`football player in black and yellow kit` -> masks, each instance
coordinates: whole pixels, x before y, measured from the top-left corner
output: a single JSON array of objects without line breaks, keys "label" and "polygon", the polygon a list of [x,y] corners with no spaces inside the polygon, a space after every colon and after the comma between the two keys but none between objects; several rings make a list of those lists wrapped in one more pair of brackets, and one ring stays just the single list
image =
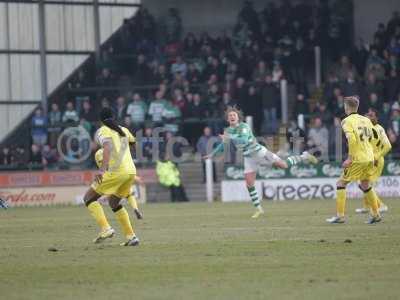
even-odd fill
[{"label": "football player in black and yellow kit", "polygon": [[378,208],[377,196],[371,184],[371,179],[374,172],[374,153],[372,144],[373,126],[370,120],[366,117],[362,116],[357,113],[359,105],[359,99],[356,95],[344,98],[344,106],[347,117],[342,120],[342,128],[345,134],[348,144],[348,157],[343,163],[343,172],[337,183],[336,206],[336,215],[325,220],[330,223],[345,223],[346,188],[347,184],[354,181],[360,181],[360,187],[364,193],[368,205],[371,209],[371,216],[367,223],[370,224],[376,223],[381,221],[381,217]]},{"label": "football player in black and yellow kit", "polygon": [[136,236],[131,224],[128,213],[124,207],[120,204],[120,200],[128,195],[134,182],[136,175],[136,169],[130,151],[129,145],[135,142],[135,139],[128,129],[120,126],[115,121],[112,110],[108,108],[103,108],[100,115],[100,120],[102,125],[96,133],[96,140],[103,150],[103,161],[100,170],[100,174],[96,175],[95,180],[84,196],[84,200],[85,204],[100,227],[100,233],[94,242],[97,243],[113,236],[115,232],[108,222],[101,205],[97,200],[103,196],[107,196],[109,204],[119,223],[126,238],[125,242],[120,245],[127,246],[135,246],[139,244],[139,240]]},{"label": "football player in black and yellow kit", "polygon": [[[373,125],[372,131],[373,133],[371,142],[373,147],[374,155],[374,170],[372,175],[370,179],[373,184],[378,180],[382,173],[385,164],[384,157],[391,149],[392,147],[383,127],[378,124],[378,113],[374,108],[370,108],[366,116],[370,119]],[[370,211],[367,200],[363,197],[363,208],[357,208],[356,211],[358,213],[367,213]],[[379,197],[377,199],[380,213],[388,211],[388,207],[383,203]]]}]

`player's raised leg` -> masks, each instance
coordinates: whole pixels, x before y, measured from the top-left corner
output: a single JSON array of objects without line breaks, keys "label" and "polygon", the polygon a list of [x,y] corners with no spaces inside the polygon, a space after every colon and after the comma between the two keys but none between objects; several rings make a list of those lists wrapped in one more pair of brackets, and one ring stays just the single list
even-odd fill
[{"label": "player's raised leg", "polygon": [[[287,169],[294,165],[301,164],[299,163],[312,164],[316,164],[318,163],[318,159],[313,155],[306,151],[299,155],[294,155],[290,156],[285,160],[284,160],[280,158],[276,155],[274,153],[275,157],[273,159],[272,157],[273,165],[276,167],[283,169]],[[271,160],[270,158],[267,159]]]},{"label": "player's raised leg", "polygon": [[97,201],[100,197],[102,196],[90,187],[86,193],[84,197],[84,202],[86,206],[90,212],[93,218],[95,219],[101,230],[98,236],[94,239],[93,243],[98,243],[104,240],[113,236],[115,232],[111,227],[105,215],[102,205]]},{"label": "player's raised leg", "polygon": [[139,210],[136,198],[133,194],[132,194],[127,197],[128,204],[129,203],[133,209],[135,214],[138,220],[139,219],[143,219],[143,215],[141,211]]}]

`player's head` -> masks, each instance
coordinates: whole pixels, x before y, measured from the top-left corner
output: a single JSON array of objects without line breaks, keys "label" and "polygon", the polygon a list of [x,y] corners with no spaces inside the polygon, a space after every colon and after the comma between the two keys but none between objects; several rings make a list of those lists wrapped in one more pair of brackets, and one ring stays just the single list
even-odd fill
[{"label": "player's head", "polygon": [[96,151],[95,156],[95,161],[98,168],[100,168],[102,166],[103,160],[103,149],[100,149]]},{"label": "player's head", "polygon": [[228,106],[225,112],[225,117],[230,126],[235,126],[243,120],[243,115],[242,111],[235,106]]},{"label": "player's head", "polygon": [[350,115],[351,113],[355,113],[358,111],[359,103],[360,103],[359,98],[358,96],[350,96],[344,98],[344,107],[346,115]]},{"label": "player's head", "polygon": [[126,136],[125,132],[123,132],[121,128],[120,128],[115,120],[114,115],[112,109],[108,107],[105,107],[101,110],[100,115],[100,121],[106,126],[111,129],[115,131],[121,136]]},{"label": "player's head", "polygon": [[378,114],[377,110],[373,109],[375,108],[370,108],[369,107],[368,112],[366,115],[371,121],[373,125],[376,125],[378,122]]}]

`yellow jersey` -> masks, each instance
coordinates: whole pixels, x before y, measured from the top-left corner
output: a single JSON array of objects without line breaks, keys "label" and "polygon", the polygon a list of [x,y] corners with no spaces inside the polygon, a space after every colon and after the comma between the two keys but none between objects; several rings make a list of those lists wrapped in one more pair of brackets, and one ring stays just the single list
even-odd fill
[{"label": "yellow jersey", "polygon": [[105,142],[111,142],[111,152],[108,171],[112,173],[136,174],[136,170],[131,154],[129,144],[135,142],[135,138],[127,128],[120,126],[122,130],[126,135],[125,137],[120,136],[117,132],[113,130],[106,126],[101,126],[97,131],[95,137],[99,145],[103,146]]},{"label": "yellow jersey", "polygon": [[391,149],[392,147],[390,142],[386,134],[384,129],[381,125],[377,124],[375,125],[374,125],[372,129],[373,135],[372,143],[374,155],[375,160],[377,160],[381,158],[379,157],[384,157]]},{"label": "yellow jersey", "polygon": [[360,115],[356,113],[352,113],[344,119],[343,119],[341,124],[344,132],[346,136],[348,143],[349,158],[355,163],[364,162],[374,162],[374,155],[372,143],[373,132],[372,130],[373,126],[370,120],[366,117]]}]

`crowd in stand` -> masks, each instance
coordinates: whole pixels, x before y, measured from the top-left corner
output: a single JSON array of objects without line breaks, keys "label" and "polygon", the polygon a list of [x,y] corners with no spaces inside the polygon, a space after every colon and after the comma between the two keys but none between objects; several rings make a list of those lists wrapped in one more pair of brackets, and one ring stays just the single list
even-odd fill
[{"label": "crowd in stand", "polygon": [[[186,136],[194,146],[206,125],[215,136],[224,127],[223,112],[228,105],[238,105],[246,115],[253,115],[255,132],[260,135],[269,136],[277,134],[280,123],[280,80],[285,79],[296,87],[296,96],[292,117],[288,130],[288,136],[299,135],[305,138],[304,147],[317,149],[323,158],[327,158],[335,148],[335,135],[343,113],[343,96],[358,94],[362,100],[362,113],[371,107],[379,111],[381,124],[387,129],[388,137],[394,145],[392,153],[398,157],[400,153],[400,81],[399,77],[400,31],[400,16],[396,12],[387,24],[380,23],[371,43],[360,41],[353,46],[352,27],[353,6],[351,0],[320,0],[318,4],[312,6],[306,1],[300,1],[294,6],[292,1],[282,1],[280,7],[271,2],[261,11],[256,11],[250,1],[245,1],[231,35],[225,31],[216,36],[204,32],[200,34],[188,33],[183,37],[183,25],[178,9],[170,9],[164,19],[156,20],[145,8],[141,8],[135,16],[125,21],[112,43],[104,45],[100,60],[96,62],[97,76],[90,76],[83,67],[69,83],[66,102],[53,101],[46,117],[39,108],[32,118],[32,142],[31,156],[27,155],[26,162],[41,162],[45,165],[58,159],[55,149],[58,136],[66,126],[80,124],[92,135],[96,128],[97,111],[106,106],[113,107],[120,123],[134,131],[143,129],[145,137],[151,136],[152,128],[162,126],[168,130],[169,135],[180,134]],[[317,45],[321,47],[325,64],[328,68],[322,94],[308,92],[308,80],[311,73],[314,49]],[[4,148],[0,157],[2,165],[15,160],[18,149]],[[101,87],[94,95],[79,89],[92,86]],[[150,153],[151,147],[144,138],[143,151]],[[304,125],[297,120],[298,115],[304,116]]]}]

